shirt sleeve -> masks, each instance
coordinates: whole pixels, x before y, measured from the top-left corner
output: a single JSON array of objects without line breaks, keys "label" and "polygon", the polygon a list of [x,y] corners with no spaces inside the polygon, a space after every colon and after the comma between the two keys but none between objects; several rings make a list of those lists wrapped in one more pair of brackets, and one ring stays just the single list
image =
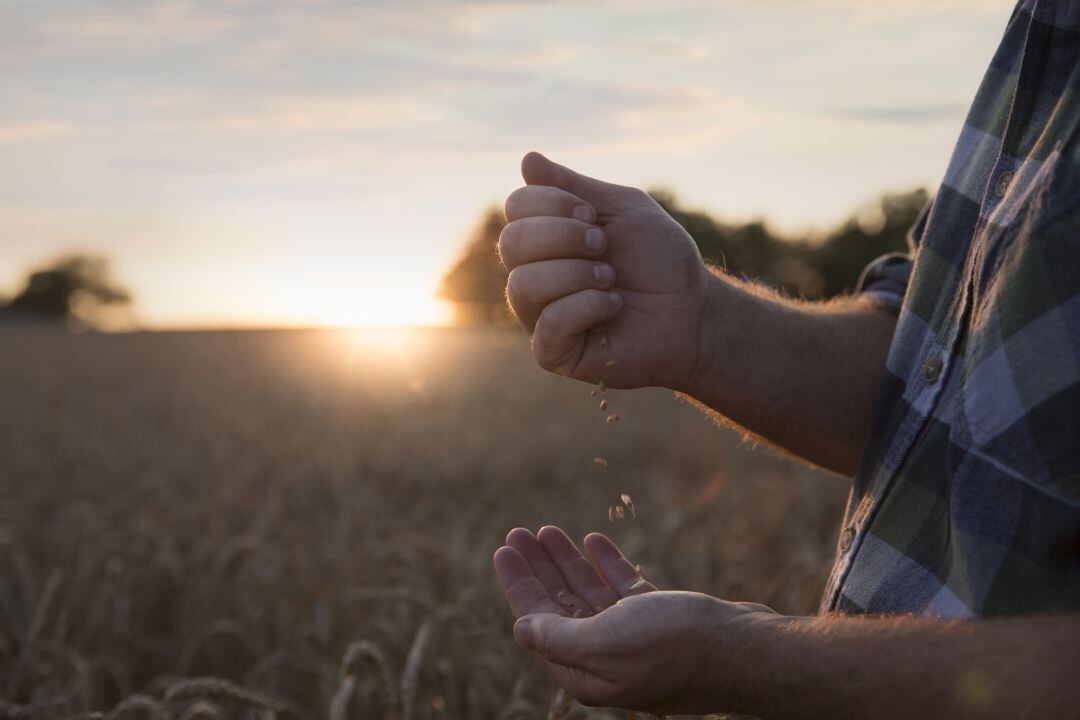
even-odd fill
[{"label": "shirt sleeve", "polygon": [[933,203],[931,200],[923,209],[908,234],[909,253],[891,253],[877,258],[863,270],[856,287],[855,294],[873,300],[875,304],[895,314],[899,313],[909,282],[914,260],[919,248]]}]

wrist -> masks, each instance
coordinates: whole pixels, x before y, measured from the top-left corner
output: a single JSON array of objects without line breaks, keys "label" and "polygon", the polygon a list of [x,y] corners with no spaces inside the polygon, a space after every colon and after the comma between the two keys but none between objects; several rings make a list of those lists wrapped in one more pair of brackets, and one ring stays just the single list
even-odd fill
[{"label": "wrist", "polygon": [[774,682],[770,678],[776,673],[773,664],[777,652],[784,652],[778,645],[786,634],[782,629],[803,619],[779,615],[764,607],[751,604],[731,603],[716,599],[707,630],[700,635],[705,647],[698,690],[705,705],[696,712],[707,712],[759,714],[764,707],[762,700],[774,689]]},{"label": "wrist", "polygon": [[726,276],[709,272],[703,285],[704,299],[697,329],[697,355],[691,372],[682,386],[675,389],[700,401],[712,405],[718,388],[728,387],[733,379],[739,376],[737,367],[749,336],[747,324],[753,325],[760,319],[762,299],[743,288]]}]

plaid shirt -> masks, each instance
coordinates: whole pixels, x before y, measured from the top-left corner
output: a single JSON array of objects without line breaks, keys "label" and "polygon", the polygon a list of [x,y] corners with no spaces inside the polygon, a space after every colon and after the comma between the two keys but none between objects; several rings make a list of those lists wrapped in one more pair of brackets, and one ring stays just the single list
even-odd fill
[{"label": "plaid shirt", "polygon": [[911,232],[911,255],[881,258],[865,270],[859,290],[900,311],[870,431],[851,493],[835,561],[822,602],[823,613],[911,613],[954,617],[1080,611],[1080,95],[1080,4],[1061,0],[1023,0],[1015,10],[971,108],[940,189]]}]

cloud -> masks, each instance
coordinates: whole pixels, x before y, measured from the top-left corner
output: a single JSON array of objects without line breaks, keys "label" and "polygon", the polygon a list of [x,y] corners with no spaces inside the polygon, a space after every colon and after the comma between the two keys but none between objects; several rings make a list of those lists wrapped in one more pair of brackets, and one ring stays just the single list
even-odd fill
[{"label": "cloud", "polygon": [[73,130],[71,126],[65,123],[57,122],[42,121],[34,122],[0,124],[0,143],[11,144],[61,136],[70,134]]},{"label": "cloud", "polygon": [[826,115],[839,119],[875,123],[929,123],[946,121],[951,123],[962,117],[967,107],[965,103],[952,102],[948,103],[926,103],[900,104],[873,106],[856,106],[836,109],[827,112]]}]

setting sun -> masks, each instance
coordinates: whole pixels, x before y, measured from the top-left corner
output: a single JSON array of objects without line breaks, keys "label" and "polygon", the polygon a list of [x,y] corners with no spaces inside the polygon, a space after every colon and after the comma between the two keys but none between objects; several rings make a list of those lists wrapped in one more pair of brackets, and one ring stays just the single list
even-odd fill
[{"label": "setting sun", "polygon": [[389,283],[385,286],[351,287],[331,287],[315,282],[297,285],[292,306],[279,311],[288,324],[294,324],[337,327],[357,327],[426,326],[447,324],[451,315],[446,303],[431,296],[429,288],[411,288],[404,284]]}]

